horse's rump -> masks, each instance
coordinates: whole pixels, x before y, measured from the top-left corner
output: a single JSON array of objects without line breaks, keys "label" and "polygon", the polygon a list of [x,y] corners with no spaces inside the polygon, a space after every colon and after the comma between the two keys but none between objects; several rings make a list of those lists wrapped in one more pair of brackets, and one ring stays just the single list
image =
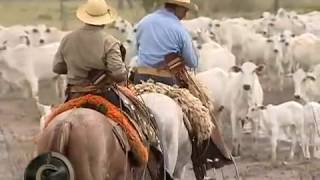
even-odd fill
[{"label": "horse's rump", "polygon": [[130,147],[130,152],[133,158],[136,162],[138,166],[145,166],[148,161],[148,150],[143,141],[138,130],[128,118],[115,106],[104,98],[100,96],[92,95],[88,94],[88,95],[73,99],[65,103],[60,105],[50,114],[46,120],[45,127],[47,127],[53,120],[58,115],[68,110],[76,108],[84,107],[88,108],[93,109],[103,114],[112,120],[108,122],[114,122],[122,128],[126,135],[131,148]]},{"label": "horse's rump", "polygon": [[123,178],[127,171],[126,167],[130,165],[126,156],[113,131],[113,126],[105,116],[93,110],[84,108],[79,108],[64,112],[54,118],[54,119],[43,132],[40,137],[38,143],[38,153],[40,154],[52,151],[60,152],[62,150],[64,155],[69,159],[75,171],[76,180],[88,180],[105,179],[107,176],[111,178],[118,179]]}]

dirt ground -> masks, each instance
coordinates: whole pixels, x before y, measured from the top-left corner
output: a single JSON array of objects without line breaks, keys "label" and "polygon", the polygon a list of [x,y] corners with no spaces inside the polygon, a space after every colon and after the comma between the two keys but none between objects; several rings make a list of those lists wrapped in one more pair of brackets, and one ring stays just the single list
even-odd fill
[{"label": "dirt ground", "polygon": [[[8,94],[8,96],[0,98],[0,180],[19,180],[23,179],[23,173],[26,166],[34,154],[35,149],[35,145],[31,138],[39,132],[39,113],[36,108],[35,102],[30,99],[22,99],[17,97],[16,94]],[[277,166],[271,166],[269,162],[270,156],[270,146],[267,139],[262,139],[258,141],[257,151],[257,156],[253,156],[253,150],[251,145],[252,141],[250,135],[245,135],[241,158],[236,160],[240,173],[241,180],[320,180],[320,161],[316,160],[304,161],[297,155],[294,162],[288,162],[287,160],[289,149],[289,145],[285,143],[280,143],[279,148],[279,158]],[[292,94],[288,89],[281,93],[279,92],[265,93],[265,97],[266,103],[279,103],[289,99]],[[208,172],[209,176],[227,180],[235,179],[234,166],[228,166],[214,172],[213,170]],[[47,90],[51,86],[45,83],[42,87],[40,96],[42,103],[48,104],[56,102],[54,99],[47,97],[52,97],[52,92]],[[188,165],[184,180],[193,180],[194,178],[192,171],[192,167]],[[225,133],[228,141],[229,137],[228,128]]]}]

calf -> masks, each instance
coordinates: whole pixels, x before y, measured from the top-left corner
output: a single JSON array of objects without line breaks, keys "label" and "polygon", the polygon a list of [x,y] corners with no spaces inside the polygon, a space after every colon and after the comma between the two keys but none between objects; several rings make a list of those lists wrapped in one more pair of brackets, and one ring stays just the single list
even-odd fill
[{"label": "calf", "polygon": [[[303,106],[298,103],[293,101],[289,101],[282,104],[276,105],[258,106],[254,106],[249,109],[246,119],[250,119],[254,124],[258,124],[258,127],[265,126],[265,130],[270,137],[271,149],[271,159],[274,164],[277,158],[276,154],[277,150],[278,142],[280,139],[281,131],[284,131],[291,140],[291,147],[289,159],[293,161],[296,145],[299,140],[303,146],[304,145],[305,139],[304,129]],[[257,127],[257,125],[254,126]]]}]

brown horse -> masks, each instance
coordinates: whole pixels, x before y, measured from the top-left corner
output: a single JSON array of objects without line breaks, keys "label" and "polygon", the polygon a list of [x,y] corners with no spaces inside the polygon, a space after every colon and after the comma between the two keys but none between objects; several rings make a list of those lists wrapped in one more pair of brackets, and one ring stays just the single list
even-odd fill
[{"label": "brown horse", "polygon": [[[115,127],[111,120],[99,112],[85,108],[76,108],[57,115],[40,136],[38,143],[38,153],[40,154],[52,151],[62,153],[68,158],[72,165],[75,173],[75,180],[107,180],[146,179],[164,179],[160,174],[161,165],[159,165],[158,159],[154,159],[154,154],[150,153],[149,163],[153,159],[157,164],[151,168],[148,162],[148,166],[139,168],[134,166],[128,155],[124,150],[123,145],[119,139],[115,132]],[[127,142],[125,134],[122,139]],[[158,173],[151,173],[151,169]]]}]

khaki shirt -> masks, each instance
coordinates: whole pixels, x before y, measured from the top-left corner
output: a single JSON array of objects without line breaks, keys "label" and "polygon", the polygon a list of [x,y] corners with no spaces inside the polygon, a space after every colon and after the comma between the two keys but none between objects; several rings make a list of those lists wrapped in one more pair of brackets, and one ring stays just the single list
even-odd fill
[{"label": "khaki shirt", "polygon": [[120,46],[120,42],[112,36],[107,36],[105,35],[103,27],[87,25],[79,29],[74,31],[66,36],[61,42],[60,46],[55,56],[53,67],[53,71],[58,74],[67,74],[67,78],[68,84],[77,85],[86,84],[91,82],[88,77],[88,73],[93,70],[105,70],[109,78],[116,82],[120,82],[125,80],[127,75],[126,69],[121,57]]}]

